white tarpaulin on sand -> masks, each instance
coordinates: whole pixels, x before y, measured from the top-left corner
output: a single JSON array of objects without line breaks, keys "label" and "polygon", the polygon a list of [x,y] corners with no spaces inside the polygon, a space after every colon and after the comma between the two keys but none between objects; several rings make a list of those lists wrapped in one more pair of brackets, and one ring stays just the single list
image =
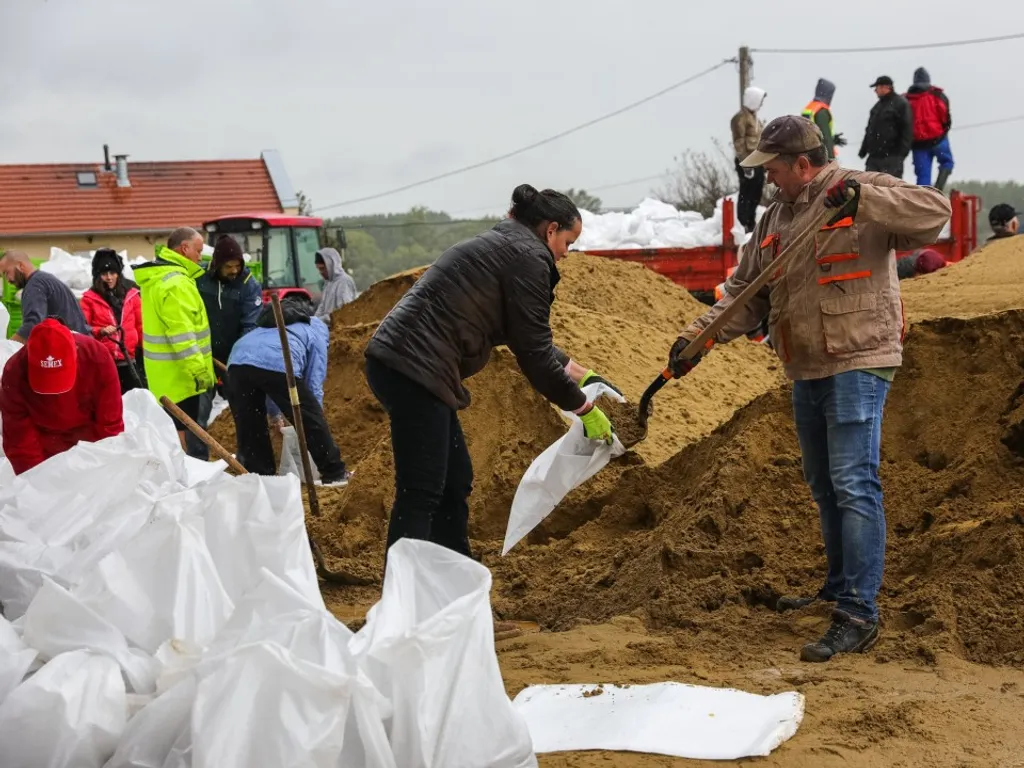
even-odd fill
[{"label": "white tarpaulin on sand", "polygon": [[228,476],[220,463],[197,463],[183,455],[172,422],[148,392],[137,390],[125,395],[126,433],[94,444],[84,443],[15,478],[6,460],[0,460],[0,629],[0,764],[5,768],[237,768],[266,765],[320,768],[533,768],[537,765],[527,727],[504,692],[494,647],[489,571],[478,563],[427,542],[402,540],[390,550],[383,597],[356,636],[324,608],[305,528],[299,483],[295,477]]},{"label": "white tarpaulin on sand", "polygon": [[[503,556],[546,518],[569,492],[593,476],[613,458],[622,455],[626,449],[616,436],[611,445],[586,438],[582,422],[573,414],[563,411],[563,415],[572,422],[569,430],[532,462],[521,480],[512,503],[502,552]],[[625,399],[602,382],[582,387],[590,402],[604,396],[623,403]]]},{"label": "white tarpaulin on sand", "polygon": [[514,699],[514,707],[526,718],[537,753],[595,750],[628,751],[660,754],[690,759],[728,760],[767,755],[796,733],[804,713],[804,696],[795,692],[762,696],[731,689],[718,689],[670,682],[635,686],[547,685],[527,687]]}]

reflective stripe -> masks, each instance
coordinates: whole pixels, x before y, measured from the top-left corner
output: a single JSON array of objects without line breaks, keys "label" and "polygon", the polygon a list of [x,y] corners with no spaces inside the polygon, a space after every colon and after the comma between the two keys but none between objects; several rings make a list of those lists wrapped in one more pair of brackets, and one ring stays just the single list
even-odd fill
[{"label": "reflective stripe", "polygon": [[818,283],[822,285],[843,281],[870,277],[872,273],[869,269],[863,271],[857,272],[834,276],[819,278]]},{"label": "reflective stripe", "polygon": [[194,356],[207,354],[212,352],[211,345],[205,345],[201,347],[195,345],[191,345],[182,351],[168,352],[156,352],[149,350],[144,347],[143,352],[144,358],[156,361],[171,361],[187,359]]},{"label": "reflective stripe", "polygon": [[161,277],[161,282],[165,282],[169,280],[179,276],[184,276],[180,273],[176,272],[170,272]]},{"label": "reflective stripe", "polygon": [[180,343],[188,341],[196,342],[204,340],[210,336],[210,330],[208,328],[196,333],[187,332],[173,336],[156,336],[144,333],[143,336],[144,341],[153,344],[171,344]]}]

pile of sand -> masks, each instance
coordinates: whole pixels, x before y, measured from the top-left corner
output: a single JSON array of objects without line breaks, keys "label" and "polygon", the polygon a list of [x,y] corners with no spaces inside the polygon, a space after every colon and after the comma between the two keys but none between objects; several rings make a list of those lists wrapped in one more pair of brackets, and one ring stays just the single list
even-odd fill
[{"label": "pile of sand", "polygon": [[[650,627],[682,629],[709,654],[743,659],[752,638],[791,633],[792,617],[782,618],[770,609],[782,594],[814,594],[825,578],[817,511],[803,481],[787,388],[763,395],[715,433],[657,467],[638,467],[625,474],[619,486],[601,498],[562,507],[561,514],[580,523],[563,539],[514,551],[507,557],[486,556],[495,573],[498,611],[558,628],[634,613]],[[933,656],[942,649],[980,663],[1024,664],[1024,612],[1017,609],[1024,594],[1024,470],[1021,458],[1002,443],[1020,419],[1019,386],[1024,368],[1024,319],[1018,312],[966,321],[945,320],[915,325],[909,336],[905,366],[896,379],[886,410],[882,476],[887,498],[889,543],[886,578],[881,603],[887,632],[877,651],[882,656]]]},{"label": "pile of sand", "polygon": [[965,259],[935,273],[900,282],[908,320],[914,321],[939,317],[968,317],[991,312],[1003,311],[1024,306],[1020,287],[1024,282],[1024,236],[992,241]]}]

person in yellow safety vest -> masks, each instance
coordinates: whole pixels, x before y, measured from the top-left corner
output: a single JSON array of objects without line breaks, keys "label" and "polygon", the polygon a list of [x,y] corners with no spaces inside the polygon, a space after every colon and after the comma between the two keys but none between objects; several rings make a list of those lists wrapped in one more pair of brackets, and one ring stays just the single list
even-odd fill
[{"label": "person in yellow safety vest", "polygon": [[839,154],[838,147],[847,145],[847,141],[841,133],[835,133],[833,117],[831,111],[831,102],[834,95],[836,86],[829,80],[822,78],[817,81],[814,99],[803,109],[802,116],[814,122],[822,132],[827,158],[837,158]]},{"label": "person in yellow safety vest", "polygon": [[[756,343],[766,343],[770,348],[771,344],[767,329],[767,321],[766,319],[755,328],[746,333],[747,338]],[[722,300],[725,295],[725,281],[715,287],[713,293],[716,303]],[[726,275],[727,279],[735,273],[739,265],[731,267],[727,270]]]},{"label": "person in yellow safety vest", "polygon": [[[203,243],[203,237],[194,229],[183,227],[172,232],[166,245],[157,245],[155,261],[137,266],[134,273],[142,295],[143,357],[149,388],[158,399],[165,395],[193,420],[199,417],[200,396],[215,386],[210,329],[205,306],[195,282],[205,272],[199,264]],[[182,446],[186,450],[185,425],[174,419]]]}]

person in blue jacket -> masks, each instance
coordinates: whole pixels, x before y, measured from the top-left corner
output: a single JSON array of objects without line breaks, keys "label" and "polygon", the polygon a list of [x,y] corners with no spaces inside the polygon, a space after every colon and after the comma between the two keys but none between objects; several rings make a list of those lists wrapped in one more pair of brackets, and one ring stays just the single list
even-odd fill
[{"label": "person in blue jacket", "polygon": [[[263,303],[261,286],[245,265],[243,252],[238,242],[229,236],[223,234],[215,244],[211,261],[205,273],[197,279],[196,285],[205,306],[209,322],[213,358],[225,364],[236,341],[255,327]],[[216,388],[200,395],[197,423],[203,428],[207,427],[212,408],[215,391],[225,392],[219,380]],[[189,455],[207,460],[209,448],[191,433],[186,433]]]},{"label": "person in blue jacket", "polygon": [[[238,454],[246,469],[254,474],[275,475],[276,471],[267,418],[267,400],[275,404],[288,419],[294,421],[285,372],[282,346],[271,306],[266,305],[257,319],[257,327],[236,342],[228,360],[228,400],[236,422]],[[307,446],[325,486],[346,486],[350,475],[331,433],[322,408],[328,356],[329,332],[327,325],[313,315],[313,304],[304,297],[288,296],[282,303]]]}]

